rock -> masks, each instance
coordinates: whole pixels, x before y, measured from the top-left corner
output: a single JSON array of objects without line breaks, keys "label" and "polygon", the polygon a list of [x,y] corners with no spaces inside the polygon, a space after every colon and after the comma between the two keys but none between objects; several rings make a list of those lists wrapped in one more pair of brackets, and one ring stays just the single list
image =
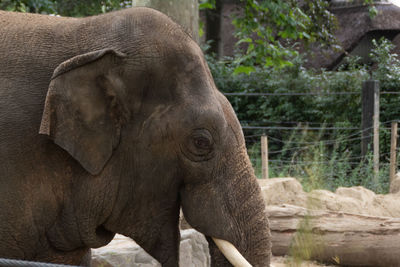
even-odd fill
[{"label": "rock", "polygon": [[156,266],[161,266],[157,261],[148,254],[139,246],[135,242],[128,238],[122,235],[116,235],[114,239],[106,246],[96,249],[92,249],[92,267],[111,267],[118,266],[122,267],[137,266],[149,267]]},{"label": "rock", "polygon": [[280,178],[262,179],[258,179],[259,184],[261,188],[263,198],[264,198],[266,205],[277,205],[285,203],[286,204],[290,204],[305,207],[307,202],[307,197],[299,181],[295,178],[289,178]]},{"label": "rock", "polygon": [[[335,193],[325,190],[314,190],[309,193],[304,192],[300,183],[296,178],[272,178],[270,179],[258,179],[261,188],[263,197],[267,206],[272,205],[290,204],[311,209],[315,209],[350,213],[374,216],[400,217],[400,193],[384,195],[377,195],[372,191],[360,186],[347,188],[341,187],[337,189]],[[392,185],[396,192],[397,184],[400,191],[400,172]]]},{"label": "rock", "polygon": [[195,267],[210,266],[210,259],[209,252],[208,243],[205,238],[202,234],[193,229],[186,230],[182,231],[181,232],[180,259],[180,266],[191,266]]},{"label": "rock", "polygon": [[360,201],[365,205],[367,205],[371,203],[371,201],[376,195],[374,192],[361,186],[357,186],[353,187],[348,187],[350,188],[344,187],[340,187],[334,192],[338,195],[349,197]]},{"label": "rock", "polygon": [[339,211],[359,214],[363,214],[363,209],[360,204],[360,202],[353,198],[345,196],[338,195],[334,193],[327,190],[312,190],[308,195],[309,199],[309,203],[308,208],[312,209],[316,209],[334,211]]},{"label": "rock", "polygon": [[378,195],[374,198],[373,205],[375,209],[375,213],[370,215],[377,216],[383,216],[399,218],[400,216],[400,194],[390,194],[386,195]]},{"label": "rock", "polygon": [[[92,249],[92,267],[116,267],[114,266],[123,267],[151,267],[162,266],[131,239],[122,235],[116,235],[116,237],[106,246],[96,249]],[[180,258],[180,266],[184,266],[203,267],[210,266],[210,259],[208,247],[208,243],[207,242],[202,234],[192,229],[181,231]]]},{"label": "rock", "polygon": [[376,205],[374,202],[377,196],[374,192],[365,188],[361,186],[354,187],[347,188],[343,187],[339,187],[335,193],[340,196],[351,198],[355,200],[357,206],[357,210],[349,208],[344,211],[349,212],[361,214],[375,216],[388,216],[388,214],[382,213],[380,209]]}]

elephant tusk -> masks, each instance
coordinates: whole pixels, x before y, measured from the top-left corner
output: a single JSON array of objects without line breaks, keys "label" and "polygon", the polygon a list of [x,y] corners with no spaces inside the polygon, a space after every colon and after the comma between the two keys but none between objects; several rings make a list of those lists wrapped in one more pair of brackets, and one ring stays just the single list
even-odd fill
[{"label": "elephant tusk", "polygon": [[235,247],[234,245],[227,241],[219,239],[212,237],[213,240],[219,249],[229,262],[235,267],[252,267],[252,266],[243,256]]}]

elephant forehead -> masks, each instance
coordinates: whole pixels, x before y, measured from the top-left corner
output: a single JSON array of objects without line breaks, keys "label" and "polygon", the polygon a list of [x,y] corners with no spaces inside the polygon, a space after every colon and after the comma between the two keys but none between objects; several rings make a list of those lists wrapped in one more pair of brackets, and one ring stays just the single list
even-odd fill
[{"label": "elephant forehead", "polygon": [[147,118],[144,123],[145,124],[155,120],[160,120],[165,119],[165,115],[172,109],[172,106],[170,105],[161,105],[156,107],[155,107],[151,113]]},{"label": "elephant forehead", "polygon": [[202,103],[204,104],[189,102],[182,105],[161,105],[154,108],[150,114],[145,120],[143,124],[144,126],[149,125],[154,122],[158,125],[162,125],[164,123],[174,123],[176,127],[182,126],[189,129],[208,126],[213,127],[227,125],[223,115],[222,110],[219,105],[215,106],[208,104]]},{"label": "elephant forehead", "polygon": [[189,130],[197,128],[206,128],[210,130],[221,131],[227,127],[227,122],[220,108],[212,105],[204,105],[194,104],[189,106],[183,110],[184,114],[183,119],[181,122],[182,125]]}]

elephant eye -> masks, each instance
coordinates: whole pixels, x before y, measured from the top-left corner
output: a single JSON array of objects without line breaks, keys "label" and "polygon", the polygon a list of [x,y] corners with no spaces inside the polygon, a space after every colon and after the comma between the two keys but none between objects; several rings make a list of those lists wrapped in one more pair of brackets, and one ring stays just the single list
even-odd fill
[{"label": "elephant eye", "polygon": [[194,147],[197,151],[198,153],[202,154],[206,154],[206,153],[211,151],[213,147],[213,141],[211,133],[208,130],[204,129],[196,129],[192,134],[192,139]]},{"label": "elephant eye", "polygon": [[211,140],[203,136],[199,137],[197,137],[194,139],[194,143],[197,148],[202,149],[209,149],[211,146]]},{"label": "elephant eye", "polygon": [[204,161],[209,159],[213,157],[214,145],[213,137],[209,131],[205,129],[196,129],[187,137],[189,137],[182,147],[182,151],[184,155],[193,161]]}]

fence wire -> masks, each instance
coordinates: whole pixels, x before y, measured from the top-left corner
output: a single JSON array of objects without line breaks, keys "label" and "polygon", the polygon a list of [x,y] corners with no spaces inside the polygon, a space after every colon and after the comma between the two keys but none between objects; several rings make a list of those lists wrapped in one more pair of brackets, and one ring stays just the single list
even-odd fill
[{"label": "fence wire", "polygon": [[[360,144],[363,139],[372,139],[373,135],[371,131],[373,127],[362,129],[353,127],[358,131],[336,138],[331,138],[313,141],[293,140],[289,137],[288,140],[281,138],[277,138],[267,134],[257,134],[245,135],[245,140],[256,140],[262,136],[267,136],[270,148],[272,144],[278,144],[278,146],[283,146],[282,149],[272,150],[268,150],[269,160],[272,167],[285,169],[297,166],[301,168],[312,165],[320,165],[341,166],[344,164],[349,165],[354,167],[359,166],[366,166],[372,162],[372,155],[367,156],[355,155],[350,151],[329,151],[336,148],[331,146],[337,146],[342,143],[348,145],[354,143]],[[254,152],[260,153],[260,149],[257,148],[256,150],[250,149],[250,156],[253,157],[252,161],[259,160],[260,155],[256,155]],[[392,152],[382,152],[378,155],[380,159],[388,159]],[[384,126],[396,121],[391,121],[380,122],[380,129],[387,130]],[[378,166],[385,168],[390,164],[385,162],[380,162]],[[291,129],[298,131],[299,127],[291,127]],[[398,147],[394,153],[399,154]],[[321,130],[325,130],[328,127],[321,127]],[[324,153],[316,156],[313,153]],[[337,129],[343,129],[340,127],[334,127]],[[371,134],[363,136],[367,132]],[[300,138],[306,138],[303,134]],[[310,128],[304,128],[305,131]],[[310,153],[306,154],[309,149]]]},{"label": "fence wire", "polygon": [[[247,96],[251,97],[268,96],[305,96],[334,95],[361,95],[361,91],[358,92],[293,92],[273,93],[232,93],[224,92],[222,93],[226,96]],[[381,91],[380,94],[400,95],[400,92],[388,91]]]},{"label": "fence wire", "polygon": [[[331,123],[321,122],[273,121],[262,118],[258,121],[241,121],[246,142],[250,145],[248,152],[252,161],[256,166],[256,175],[261,176],[261,154],[259,140],[260,136],[267,136],[268,140],[270,169],[274,175],[295,176],[310,182],[315,175],[326,180],[327,185],[330,189],[343,184],[349,186],[357,184],[365,186],[370,189],[382,193],[387,192],[388,186],[389,163],[385,163],[389,157],[388,147],[383,147],[378,156],[380,160],[379,164],[380,168],[378,177],[375,171],[371,150],[365,155],[361,155],[361,143],[365,140],[373,140],[373,126],[362,130],[360,125],[353,125],[348,122],[335,122]],[[223,93],[227,96],[238,97],[258,97],[266,99],[267,97],[282,96],[314,97],[316,98],[328,96],[362,96],[362,91],[338,92],[321,91],[317,92],[269,92],[265,90],[261,93],[249,93],[245,92],[235,93]],[[380,142],[391,143],[388,134],[391,128],[386,126],[393,121],[387,121],[379,123]],[[381,91],[380,95],[400,95],[400,92],[386,91]],[[400,164],[399,157],[396,165]],[[306,135],[309,130],[311,135]],[[398,148],[395,155],[399,154]]]}]

